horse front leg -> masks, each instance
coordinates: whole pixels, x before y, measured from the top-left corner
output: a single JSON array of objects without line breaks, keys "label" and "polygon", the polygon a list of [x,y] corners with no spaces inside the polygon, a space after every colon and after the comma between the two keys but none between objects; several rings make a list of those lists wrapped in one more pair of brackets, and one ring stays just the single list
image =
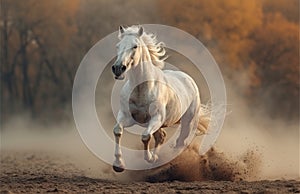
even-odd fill
[{"label": "horse front leg", "polygon": [[121,142],[121,135],[122,137],[124,127],[129,127],[133,125],[134,123],[131,118],[132,117],[126,117],[124,116],[126,115],[121,112],[118,113],[117,123],[114,127],[113,131],[115,138],[115,160],[113,164],[113,167],[114,171],[119,172],[120,172],[124,171],[125,167],[125,164],[123,159],[122,158],[122,153],[120,144]]},{"label": "horse front leg", "polygon": [[148,126],[146,130],[143,132],[142,137],[142,141],[144,145],[144,159],[150,163],[151,163],[155,162],[158,158],[158,155],[154,152],[155,153],[151,153],[149,149],[149,145],[151,138],[151,137],[156,131],[160,129],[163,124],[164,118],[164,114],[160,113],[155,114],[157,115],[152,116]]},{"label": "horse front leg", "polygon": [[121,136],[123,132],[123,127],[118,123],[114,126],[113,133],[114,131],[115,141],[115,160],[113,164],[113,167],[114,171],[119,172],[120,172],[124,171],[125,167],[125,164],[123,159],[122,158],[122,152],[120,146]]}]

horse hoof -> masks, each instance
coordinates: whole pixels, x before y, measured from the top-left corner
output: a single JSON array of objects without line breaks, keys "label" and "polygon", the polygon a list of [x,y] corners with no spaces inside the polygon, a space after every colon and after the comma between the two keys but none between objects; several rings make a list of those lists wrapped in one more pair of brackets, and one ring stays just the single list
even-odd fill
[{"label": "horse hoof", "polygon": [[143,158],[149,163],[153,163],[152,164],[156,162],[158,159],[158,155],[156,154],[152,154],[151,157],[147,157]]},{"label": "horse hoof", "polygon": [[158,155],[157,154],[153,154],[151,159],[150,163],[155,163],[158,159]]},{"label": "horse hoof", "polygon": [[117,166],[113,165],[113,170],[116,172],[123,172],[125,170],[124,167]]}]

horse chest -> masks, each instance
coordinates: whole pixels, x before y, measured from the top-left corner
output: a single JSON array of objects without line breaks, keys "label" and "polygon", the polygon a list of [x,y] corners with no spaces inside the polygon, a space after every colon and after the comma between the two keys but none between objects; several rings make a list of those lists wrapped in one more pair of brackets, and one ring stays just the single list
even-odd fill
[{"label": "horse chest", "polygon": [[130,99],[129,103],[129,107],[132,118],[137,122],[143,124],[149,122],[149,121],[151,117],[149,113],[149,104],[143,100],[136,100]]},{"label": "horse chest", "polygon": [[147,82],[145,82],[140,84],[133,89],[133,91],[130,96],[129,103],[129,107],[132,118],[137,122],[143,124],[149,122],[149,121],[151,118],[150,114],[149,113],[149,107],[151,103],[155,98],[152,92],[149,91],[149,83]]}]

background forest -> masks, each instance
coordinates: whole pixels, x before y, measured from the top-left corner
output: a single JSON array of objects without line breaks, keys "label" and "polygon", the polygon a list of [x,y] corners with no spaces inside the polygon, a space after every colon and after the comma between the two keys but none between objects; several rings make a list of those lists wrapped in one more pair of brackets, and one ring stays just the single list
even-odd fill
[{"label": "background forest", "polygon": [[[43,0],[1,0],[0,28],[1,32],[1,98],[1,126],[14,115],[22,113],[28,115],[32,118],[47,123],[56,122],[67,119],[72,119],[71,106],[73,80],[78,66],[81,60],[90,48],[99,40],[108,34],[117,30],[119,25],[126,25],[150,23],[156,23],[174,26],[189,32],[201,41],[211,52],[216,59],[227,81],[235,84],[237,92],[241,97],[245,99],[250,107],[264,107],[265,114],[269,115],[274,119],[279,117],[289,120],[299,119],[299,0],[254,0],[250,1],[238,0],[192,0],[186,1],[172,0],[168,1],[162,0],[149,1],[143,0],[124,1],[120,0]],[[240,77],[246,77],[247,82],[240,82]]]}]

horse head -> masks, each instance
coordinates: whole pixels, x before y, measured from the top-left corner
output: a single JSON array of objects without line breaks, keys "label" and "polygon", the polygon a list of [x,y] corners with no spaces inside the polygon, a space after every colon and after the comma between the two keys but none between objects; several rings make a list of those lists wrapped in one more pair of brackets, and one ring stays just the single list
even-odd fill
[{"label": "horse head", "polygon": [[119,29],[119,36],[120,41],[117,45],[117,58],[115,62],[112,67],[112,71],[115,76],[115,79],[122,80],[125,78],[125,73],[130,70],[130,68],[138,64],[141,52],[141,41],[140,37],[142,36],[144,32],[143,27],[140,26],[136,28],[125,29],[124,27],[120,26]]}]

